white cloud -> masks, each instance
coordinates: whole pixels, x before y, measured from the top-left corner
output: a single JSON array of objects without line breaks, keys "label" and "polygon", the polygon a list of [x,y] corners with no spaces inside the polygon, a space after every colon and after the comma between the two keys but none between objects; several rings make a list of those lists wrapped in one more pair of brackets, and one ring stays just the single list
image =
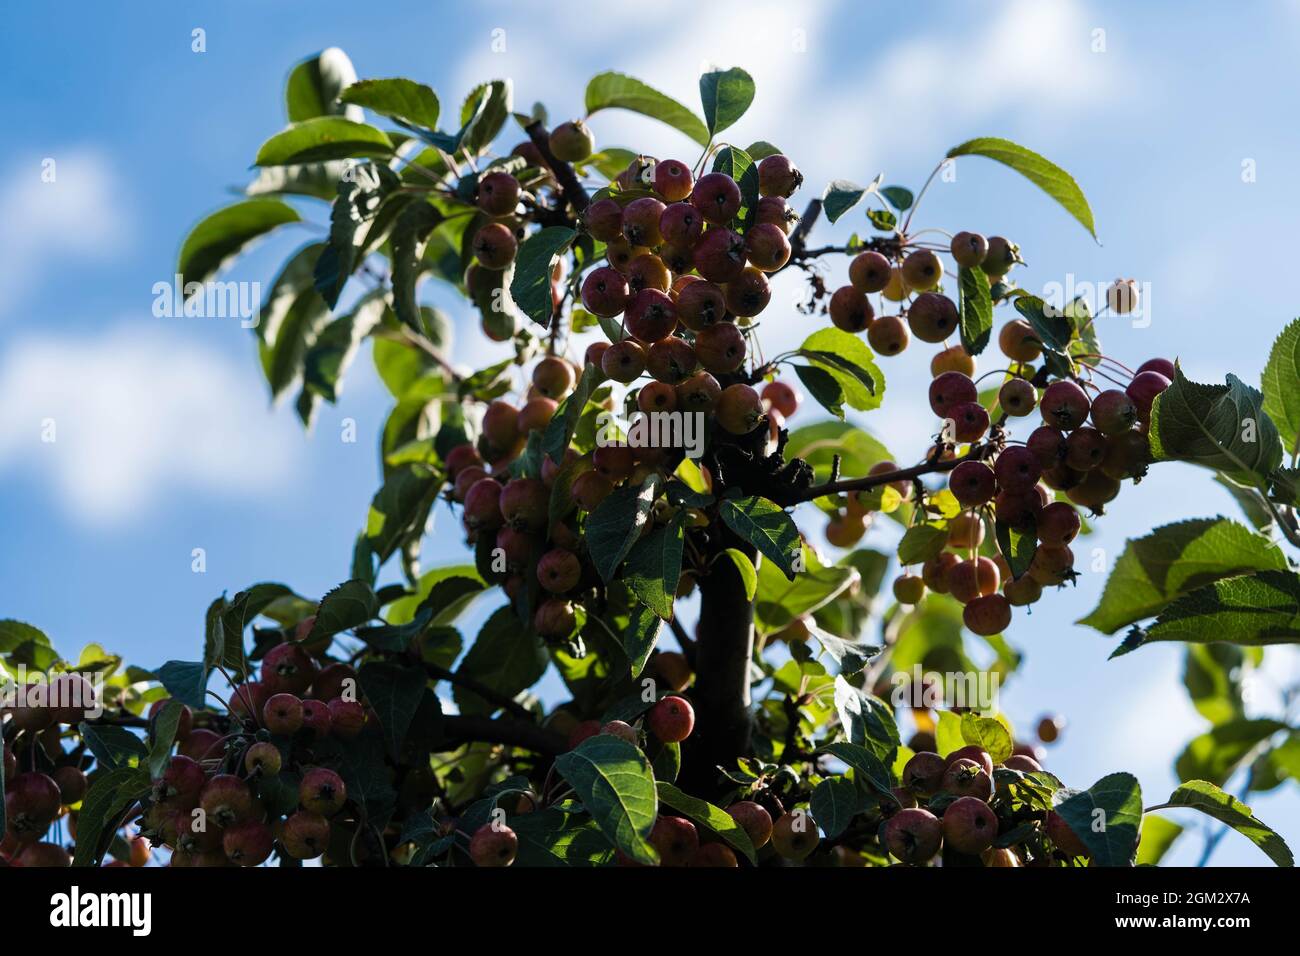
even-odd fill
[{"label": "white cloud", "polygon": [[48,156],[31,155],[9,167],[3,174],[4,187],[0,192],[0,248],[7,250],[0,260],[0,314],[13,308],[20,296],[61,263],[61,258],[106,259],[120,250],[129,233],[128,219],[118,199],[123,183],[102,155],[90,149],[53,150]]},{"label": "white cloud", "polygon": [[[95,525],[109,525],[143,513],[170,494],[195,491],[220,497],[260,494],[283,484],[294,469],[294,450],[303,446],[292,416],[269,414],[254,362],[237,362],[196,343],[192,336],[116,325],[98,336],[32,336],[10,344],[0,364],[0,471],[37,476],[72,516]],[[53,422],[55,442],[42,441],[47,422]]]}]

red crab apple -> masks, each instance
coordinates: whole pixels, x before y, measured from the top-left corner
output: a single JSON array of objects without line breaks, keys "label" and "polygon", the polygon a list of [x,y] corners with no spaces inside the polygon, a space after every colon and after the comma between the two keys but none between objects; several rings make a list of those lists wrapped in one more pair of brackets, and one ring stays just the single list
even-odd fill
[{"label": "red crab apple", "polygon": [[722,843],[712,843],[701,846],[695,853],[690,864],[693,867],[719,867],[734,868],[738,867],[739,863],[733,851]]},{"label": "red crab apple", "polygon": [[249,747],[245,755],[245,767],[250,775],[256,775],[267,778],[277,776],[281,769],[282,759],[279,749],[267,740],[255,743]]},{"label": "red crab apple", "polygon": [[908,808],[895,813],[884,825],[883,842],[890,853],[905,864],[914,865],[924,864],[934,857],[940,848],[942,837],[942,827],[938,818],[928,811],[920,808]]},{"label": "red crab apple", "polygon": [[511,828],[502,824],[488,823],[477,829],[470,840],[469,853],[475,865],[481,867],[509,867],[515,860],[518,848],[518,837]]},{"label": "red crab apple", "polygon": [[737,802],[727,808],[727,812],[746,833],[755,849],[759,849],[768,843],[772,836],[774,826],[771,816],[764,807],[753,801],[746,800]]},{"label": "red crab apple", "polygon": [[346,700],[341,698],[333,698],[327,704],[329,710],[331,731],[337,736],[343,739],[352,739],[360,734],[366,723],[367,717],[365,709],[359,702]]},{"label": "red crab apple", "polygon": [[682,867],[690,865],[693,858],[700,846],[697,829],[691,821],[678,817],[661,815],[657,817],[649,836],[649,841],[659,854],[661,865],[669,867]]},{"label": "red crab apple", "polygon": [[694,726],[695,716],[691,704],[683,698],[675,696],[669,696],[662,699],[651,708],[646,717],[646,724],[653,734],[660,740],[667,743],[680,742],[690,736]]},{"label": "red crab apple", "polygon": [[209,821],[224,828],[248,819],[252,816],[254,807],[252,794],[246,782],[233,774],[218,774],[210,779],[204,787],[201,795],[200,804]]},{"label": "red crab apple", "polygon": [[990,775],[977,761],[962,758],[950,763],[943,777],[942,790],[957,796],[969,796],[986,801],[992,796],[992,785]]},{"label": "red crab apple", "polygon": [[316,667],[309,655],[300,645],[285,643],[271,648],[263,659],[261,673],[261,682],[269,694],[286,693],[300,696],[306,693],[316,675]]},{"label": "red crab apple", "polygon": [[305,810],[301,810],[294,813],[285,820],[281,835],[281,842],[287,854],[296,859],[305,860],[319,858],[325,851],[329,843],[330,827],[328,820],[320,814]]},{"label": "red crab apple", "polygon": [[343,781],[336,772],[325,768],[312,768],[303,775],[299,789],[299,799],[303,808],[326,817],[331,816],[342,808],[347,799],[347,791]]},{"label": "red crab apple", "polygon": [[997,817],[985,801],[969,796],[964,796],[951,803],[943,812],[943,836],[946,844],[959,852],[971,855],[979,854],[990,847],[998,832]]},{"label": "red crab apple", "polygon": [[914,754],[905,765],[902,776],[902,782],[904,786],[922,796],[932,795],[940,789],[947,766],[945,759],[937,753],[923,751]]},{"label": "red crab apple", "polygon": [[263,724],[271,733],[288,736],[297,732],[303,725],[302,700],[296,696],[288,693],[278,693],[269,698],[263,710]]},{"label": "red crab apple", "polygon": [[799,811],[784,814],[774,823],[771,838],[772,845],[777,854],[786,859],[798,861],[807,858],[817,847],[820,839],[815,825],[807,813]]},{"label": "red crab apple", "polygon": [[222,847],[230,861],[240,866],[249,867],[258,866],[269,858],[273,849],[273,838],[270,828],[261,822],[248,820],[225,829],[222,840]]}]

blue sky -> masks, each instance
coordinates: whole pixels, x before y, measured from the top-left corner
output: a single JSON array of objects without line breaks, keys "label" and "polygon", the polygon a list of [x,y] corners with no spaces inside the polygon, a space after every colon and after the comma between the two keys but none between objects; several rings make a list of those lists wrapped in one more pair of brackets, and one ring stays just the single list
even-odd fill
[{"label": "blue sky", "polygon": [[[358,360],[337,408],[325,407],[313,435],[303,435],[289,408],[269,408],[250,334],[231,320],[153,318],[151,285],[169,278],[187,228],[244,183],[257,145],[283,125],[282,82],[292,63],[329,45],[347,50],[362,77],[405,75],[433,85],[449,113],[476,81],[511,76],[518,103],[545,102],[554,118],[579,112],[585,79],[606,68],[628,72],[693,105],[701,64],[742,65],[757,78],[757,101],[730,136],[778,142],[805,171],[809,196],[835,177],[918,186],[947,147],[976,135],[1005,135],[1053,157],[1076,175],[1095,209],[1100,247],[1051,202],[1008,171],[977,159],[959,164],[957,182],[933,187],[917,222],[1013,237],[1030,265],[1017,275],[1028,288],[1131,276],[1150,284],[1150,327],[1103,319],[1106,352],[1131,365],[1154,355],[1179,356],[1191,378],[1219,381],[1228,370],[1255,381],[1276,331],[1297,312],[1290,283],[1300,191],[1294,55],[1300,36],[1300,3],[1253,4],[1249,16],[1208,4],[1189,17],[1183,4],[1001,3],[908,4],[906,10],[853,3],[664,3],[627,18],[557,16],[525,1],[455,5],[403,3],[372,19],[346,2],[92,5],[70,18],[46,4],[8,10],[0,54],[14,78],[0,95],[6,121],[0,169],[0,508],[6,540],[0,551],[0,613],[42,626],[66,654],[96,640],[146,666],[198,653],[204,608],[218,593],[277,579],[314,596],[347,577],[351,546],[377,482],[376,439],[389,403],[367,360]],[[1093,606],[1105,574],[1090,573],[1010,628],[1028,663],[1003,700],[1011,719],[1027,724],[1049,709],[1071,720],[1048,765],[1077,787],[1119,768],[1137,773],[1152,804],[1173,788],[1172,757],[1203,725],[1184,698],[1180,649],[1155,647],[1109,663],[1110,641],[1070,623]],[[1125,536],[1180,517],[1235,513],[1233,502],[1201,473],[1168,465],[1122,496],[1081,553],[1115,559]],[[915,349],[885,365],[889,386],[883,409],[861,417],[903,459],[919,455],[934,424],[923,404],[928,351]],[[693,161],[696,153],[677,132],[630,115],[600,114],[592,123],[600,142]],[[811,321],[786,307],[795,289],[781,284],[765,322],[769,354],[806,336]],[[429,288],[425,300],[449,308],[458,325],[458,360],[479,364],[496,352],[477,335],[473,313]],[[1249,801],[1295,845],[1300,843],[1300,801],[1293,786]],[[307,236],[302,230],[270,239],[235,269],[235,277],[269,282],[280,259]],[[427,542],[426,565],[462,559],[455,519],[443,510]],[[1274,649],[1255,706],[1268,713],[1274,680],[1296,679],[1295,651]],[[1266,863],[1243,838],[1228,837],[1215,862]],[[833,240],[867,229],[859,211],[815,234]],[[1199,841],[1188,838],[1171,860],[1194,861]],[[340,441],[342,419],[356,419],[359,441]],[[192,29],[206,30],[206,53],[191,52]],[[57,181],[41,183],[44,159],[57,161]],[[206,573],[191,571],[193,549],[205,549]],[[41,442],[44,420],[55,421],[57,441]],[[679,29],[654,30],[654,15]]]}]

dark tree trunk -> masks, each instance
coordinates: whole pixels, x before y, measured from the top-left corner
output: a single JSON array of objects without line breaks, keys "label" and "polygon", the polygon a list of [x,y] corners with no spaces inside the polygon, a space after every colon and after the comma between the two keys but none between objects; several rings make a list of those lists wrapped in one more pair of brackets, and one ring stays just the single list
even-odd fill
[{"label": "dark tree trunk", "polygon": [[[752,718],[750,712],[749,670],[753,651],[753,607],[747,595],[743,579],[731,560],[724,556],[712,564],[711,572],[700,579],[701,602],[695,668],[695,683],[690,696],[696,715],[695,729],[683,748],[682,785],[692,794],[713,798],[724,789],[717,766],[732,767],[737,758],[749,752]],[[729,534],[722,547],[736,547],[754,560],[752,547]]]}]

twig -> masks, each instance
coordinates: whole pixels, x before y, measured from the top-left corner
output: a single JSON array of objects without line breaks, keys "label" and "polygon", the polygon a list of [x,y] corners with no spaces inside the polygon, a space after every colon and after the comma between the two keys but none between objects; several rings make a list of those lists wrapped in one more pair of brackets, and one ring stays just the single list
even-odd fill
[{"label": "twig", "polygon": [[556,158],[549,148],[549,134],[539,119],[528,125],[524,130],[541,155],[543,160],[560,185],[563,198],[577,213],[581,213],[589,203],[589,196],[577,177],[571,165]]},{"label": "twig", "polygon": [[533,720],[533,714],[515,700],[498,692],[467,675],[454,672],[433,663],[424,662],[426,673],[438,680],[445,680],[477,695],[492,704],[507,711],[517,718],[528,721]]}]

